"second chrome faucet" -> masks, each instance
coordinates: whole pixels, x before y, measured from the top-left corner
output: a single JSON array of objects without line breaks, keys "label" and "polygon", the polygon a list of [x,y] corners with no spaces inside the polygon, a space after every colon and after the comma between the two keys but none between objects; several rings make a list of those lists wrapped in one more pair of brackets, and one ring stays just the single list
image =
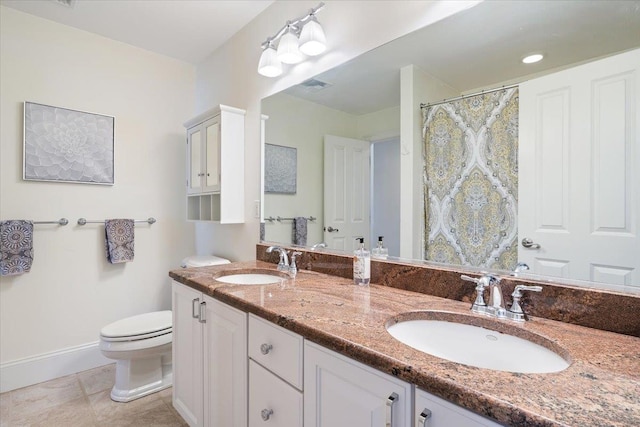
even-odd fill
[{"label": "second chrome faucet", "polygon": [[[461,274],[461,279],[476,283],[476,298],[471,308],[473,312],[482,314],[498,318],[504,318],[519,322],[527,321],[527,318],[521,307],[520,302],[522,296],[522,291],[529,291],[542,292],[542,286],[537,286],[517,285],[512,295],[512,306],[507,310],[506,308],[500,283],[501,279],[488,274],[479,278],[475,278]],[[487,304],[484,299],[484,290],[489,287],[489,300]]]},{"label": "second chrome faucet", "polygon": [[273,252],[274,250],[278,252],[280,257],[279,262],[277,268],[278,271],[282,271],[288,273],[293,279],[297,274],[296,256],[297,257],[303,254],[297,251],[293,251],[291,258],[291,263],[289,263],[288,251],[280,246],[269,246],[266,250],[267,254]]}]

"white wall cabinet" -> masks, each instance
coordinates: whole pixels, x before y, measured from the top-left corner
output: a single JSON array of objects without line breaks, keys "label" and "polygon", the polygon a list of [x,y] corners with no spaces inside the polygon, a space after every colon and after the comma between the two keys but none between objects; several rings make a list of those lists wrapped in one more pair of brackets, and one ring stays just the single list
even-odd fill
[{"label": "white wall cabinet", "polygon": [[424,391],[416,388],[415,397],[415,416],[416,422],[415,427],[449,427],[453,426],[460,427],[499,427],[501,425],[461,407]]},{"label": "white wall cabinet", "polygon": [[247,314],[174,281],[172,285],[173,333],[173,362],[174,366],[173,379],[173,403],[175,408],[190,426],[222,427],[231,426],[247,426]]},{"label": "white wall cabinet", "polygon": [[183,123],[187,130],[187,220],[213,221],[223,223],[244,223],[244,124],[245,110],[221,105]]},{"label": "white wall cabinet", "polygon": [[304,427],[372,427],[376,426],[405,427],[411,425],[412,398],[412,385],[307,341],[304,350],[304,380],[305,384],[304,403]]}]

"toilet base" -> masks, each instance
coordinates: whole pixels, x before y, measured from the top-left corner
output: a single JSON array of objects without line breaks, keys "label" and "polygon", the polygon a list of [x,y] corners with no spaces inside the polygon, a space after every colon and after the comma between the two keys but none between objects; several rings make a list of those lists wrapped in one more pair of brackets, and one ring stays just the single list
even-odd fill
[{"label": "toilet base", "polygon": [[111,392],[111,400],[118,402],[128,402],[168,388],[172,385],[172,366],[171,353],[148,358],[134,359],[119,359],[116,363],[116,380]]}]

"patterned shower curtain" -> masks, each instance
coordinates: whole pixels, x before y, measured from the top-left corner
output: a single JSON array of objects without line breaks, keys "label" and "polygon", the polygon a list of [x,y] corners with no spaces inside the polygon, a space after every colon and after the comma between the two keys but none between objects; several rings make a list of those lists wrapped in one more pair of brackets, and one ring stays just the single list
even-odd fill
[{"label": "patterned shower curtain", "polygon": [[424,108],[424,122],[423,131],[424,143],[425,259],[450,264],[458,264],[497,269],[513,269],[517,262],[518,138],[518,88],[510,88],[490,92]]}]

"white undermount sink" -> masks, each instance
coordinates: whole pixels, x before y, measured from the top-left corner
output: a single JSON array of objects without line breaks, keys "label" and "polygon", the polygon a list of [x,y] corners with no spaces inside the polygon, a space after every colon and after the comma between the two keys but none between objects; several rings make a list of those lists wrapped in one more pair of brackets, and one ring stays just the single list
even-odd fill
[{"label": "white undermount sink", "polygon": [[[562,371],[571,365],[565,358],[550,349],[526,339],[478,326],[452,321],[425,319],[408,319],[388,322],[387,331],[396,339],[405,344],[418,350],[443,359],[480,368],[519,373],[549,373]],[[545,342],[546,338],[537,336],[535,340]],[[461,320],[468,317],[460,315]]]},{"label": "white undermount sink", "polygon": [[278,275],[263,273],[240,273],[236,274],[232,274],[219,277],[216,278],[217,281],[229,284],[244,285],[261,285],[281,283],[285,278]]}]

